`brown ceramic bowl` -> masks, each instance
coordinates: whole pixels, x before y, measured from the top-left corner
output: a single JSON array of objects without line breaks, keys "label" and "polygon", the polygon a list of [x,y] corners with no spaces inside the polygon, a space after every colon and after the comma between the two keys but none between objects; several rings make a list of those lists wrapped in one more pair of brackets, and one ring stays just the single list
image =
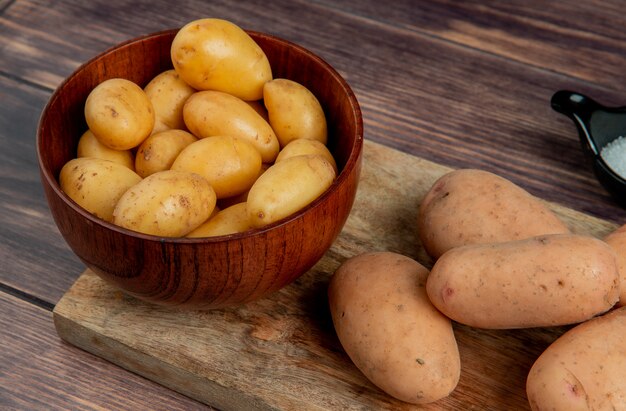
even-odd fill
[{"label": "brown ceramic bowl", "polygon": [[41,116],[37,136],[37,151],[43,187],[54,219],[61,233],[73,251],[87,266],[105,280],[137,298],[155,303],[193,308],[213,308],[239,304],[259,299],[287,285],[312,267],[325,253],[339,234],[350,212],[355,196],[360,173],[363,138],[362,118],[358,102],[345,80],[325,61],[300,46],[266,34],[248,32],[268,56],[275,78],[288,78],[305,85],[318,97],[326,113],[329,129],[329,147],[337,162],[340,172],[335,182],[321,197],[296,214],[263,228],[239,234],[204,239],[164,238],[142,234],[118,227],[95,217],[81,208],[61,191],[58,181],[59,172],[66,162],[75,157],[78,139],[87,128],[83,111],[87,95],[98,84],[106,79],[118,77],[129,79],[143,87],[158,73],[171,68],[170,46],[177,30],[169,30],[129,41],[107,51],[86,63],[61,84],[52,96]]}]

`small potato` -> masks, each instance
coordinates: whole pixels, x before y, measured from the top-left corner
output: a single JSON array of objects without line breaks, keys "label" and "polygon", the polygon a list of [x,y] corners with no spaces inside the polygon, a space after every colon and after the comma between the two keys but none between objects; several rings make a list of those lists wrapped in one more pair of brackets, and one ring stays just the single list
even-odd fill
[{"label": "small potato", "polygon": [[261,166],[261,156],[253,146],[245,140],[228,136],[215,136],[194,142],[182,150],[172,165],[171,169],[196,173],[206,178],[215,191],[217,198],[224,198],[234,196],[244,192],[252,186],[260,172]]},{"label": "small potato", "polygon": [[602,316],[591,320],[572,328],[552,343],[536,361],[532,367],[527,378],[526,389],[530,406],[533,411],[546,410],[563,411],[626,410],[626,352],[624,344],[626,340],[626,306]]},{"label": "small potato", "polygon": [[64,165],[60,172],[59,181],[61,188],[68,196],[84,209],[105,221],[112,222],[114,208],[119,199],[127,190],[141,181],[141,177],[127,167],[115,162],[91,157],[82,157],[71,160]]},{"label": "small potato", "polygon": [[246,202],[236,204],[221,211],[187,235],[187,237],[208,237],[226,235],[236,233],[244,232],[252,228],[246,208]]},{"label": "small potato", "polygon": [[126,150],[136,147],[152,132],[155,121],[155,114],[150,100],[142,89],[131,81],[119,78],[104,81],[94,88],[87,98],[85,105],[85,117],[89,128],[100,142],[110,148],[117,150]]},{"label": "small potato", "polygon": [[270,125],[250,106],[240,99],[225,93],[214,91],[204,91],[193,94],[187,101],[183,110],[184,121],[190,131],[199,138],[203,138],[221,135],[227,135],[243,139],[249,142],[260,152],[263,162],[270,163],[274,161],[279,151],[279,143]]},{"label": "small potato", "polygon": [[328,292],[329,303],[335,330],[344,349],[354,363],[371,382],[393,397],[409,403],[422,404],[433,402],[449,395],[457,385],[460,375],[460,356],[450,320],[440,313],[429,301],[425,289],[428,270],[410,258],[390,252],[365,253],[349,259],[342,264],[331,279]]},{"label": "small potato", "polygon": [[[235,196],[224,198],[218,200],[218,205],[223,208],[227,208],[233,205],[247,202],[247,198],[249,193],[249,189],[247,191]],[[271,166],[269,164],[263,163],[259,172],[257,179]]]},{"label": "small potato", "polygon": [[617,258],[618,270],[620,274],[620,294],[618,306],[626,306],[626,225],[624,225],[607,236],[604,240],[615,251]]},{"label": "small potato", "polygon": [[200,90],[216,90],[231,94],[245,100],[258,100],[262,98],[263,92],[263,85],[272,78],[272,71],[268,60],[264,52],[245,31],[233,23],[223,20],[211,18],[192,21],[179,30],[173,41],[171,48],[171,56],[174,67],[184,81],[194,88]]},{"label": "small potato", "polygon": [[296,139],[287,144],[279,153],[276,159],[276,162],[292,157],[303,155],[321,155],[330,162],[336,173],[337,171],[337,166],[334,158],[326,146],[317,140],[301,139]]},{"label": "small potato", "polygon": [[463,245],[492,243],[517,240],[547,234],[569,233],[568,227],[541,201],[510,181],[491,173],[482,170],[464,169],[451,172],[440,178],[426,195],[419,208],[418,223],[419,236],[426,251],[434,260],[450,249]]},{"label": "small potato", "polygon": [[165,237],[179,237],[184,236],[199,226],[210,217],[216,203],[216,199],[214,191],[206,180],[197,174],[181,171],[168,170],[153,174],[129,189],[120,199],[113,212],[115,224],[125,228],[147,234]]},{"label": "small potato", "polygon": [[135,168],[137,173],[144,178],[157,172],[170,169],[175,160],[182,150],[198,139],[186,131],[172,129],[153,134],[146,139],[139,147],[135,160]]},{"label": "small potato", "polygon": [[330,187],[336,175],[330,163],[320,155],[299,156],[284,160],[271,166],[264,174],[259,177],[250,190],[247,201],[251,223],[253,227],[261,227],[293,214],[311,203]]},{"label": "small potato", "polygon": [[153,78],[145,87],[144,91],[152,103],[155,113],[155,124],[153,133],[169,129],[185,129],[182,110],[185,102],[189,96],[196,91],[180,78],[175,70],[168,70]]},{"label": "small potato", "polygon": [[77,151],[77,157],[93,157],[111,161],[118,163],[134,171],[134,156],[130,150],[113,150],[99,142],[98,140],[90,130],[87,130],[79,139]]},{"label": "small potato", "polygon": [[256,101],[246,101],[246,103],[258,113],[265,121],[269,123],[269,117],[266,109],[261,99]]},{"label": "small potato", "polygon": [[428,295],[434,305],[444,314],[455,321],[478,328],[505,329],[564,325],[585,321],[610,309],[618,300],[619,282],[615,255],[609,246],[595,238],[570,234],[555,234],[502,243],[471,245],[451,249],[438,259],[431,271],[427,283]]},{"label": "small potato", "polygon": [[323,109],[314,94],[301,84],[287,79],[276,79],[266,83],[263,89],[263,97],[269,116],[269,121],[277,136],[281,147],[285,147],[290,141],[301,138],[317,140],[326,145],[327,140],[327,124]]}]

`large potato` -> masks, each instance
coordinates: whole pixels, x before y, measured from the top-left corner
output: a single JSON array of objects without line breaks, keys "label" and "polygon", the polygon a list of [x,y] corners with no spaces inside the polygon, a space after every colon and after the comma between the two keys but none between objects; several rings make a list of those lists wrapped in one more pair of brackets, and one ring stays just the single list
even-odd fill
[{"label": "large potato", "polygon": [[546,234],[569,233],[567,226],[541,201],[510,181],[491,173],[482,170],[464,169],[451,172],[440,178],[426,195],[419,208],[418,225],[419,235],[423,245],[428,254],[435,259],[451,248],[472,244],[481,244],[517,240]]},{"label": "large potato", "polygon": [[84,108],[85,118],[89,128],[101,143],[115,150],[126,150],[138,146],[152,132],[155,120],[155,114],[150,100],[142,89],[134,83],[126,79],[116,78],[104,81],[94,88],[88,96]]},{"label": "large potato", "polygon": [[287,79],[275,79],[265,84],[263,91],[264,102],[268,111],[269,121],[277,136],[282,148],[293,140],[302,138],[317,140],[326,145],[327,139],[327,125],[323,109],[314,94],[301,84]]},{"label": "large potato", "polygon": [[167,170],[150,175],[124,193],[118,202],[113,213],[114,217],[114,223],[125,228],[147,234],[165,237],[177,237],[184,236],[199,226],[210,217],[216,203],[216,199],[214,191],[205,179],[197,174],[180,171]]},{"label": "large potato", "polygon": [[225,235],[247,231],[251,228],[250,222],[246,207],[246,202],[233,205],[217,213],[200,226],[188,234],[187,237],[195,238],[200,237],[208,237]]},{"label": "large potato", "polygon": [[336,162],[333,156],[326,146],[317,140],[303,139],[295,139],[285,146],[279,153],[276,159],[276,163],[286,159],[301,155],[321,155],[330,162],[336,173],[337,171],[337,167]]},{"label": "large potato", "polygon": [[368,379],[390,395],[403,401],[418,404],[429,403],[447,396],[456,387],[460,374],[460,361],[458,349],[450,320],[440,313],[429,301],[424,287],[429,271],[411,258],[388,252],[363,254],[349,259],[342,264],[331,279],[328,292],[330,308],[335,329],[343,347],[354,363]]},{"label": "large potato", "polygon": [[202,91],[194,94],[189,98],[184,106],[183,113],[185,123],[190,131],[198,137],[203,138],[222,135],[237,137],[250,142],[261,154],[263,162],[270,163],[274,161],[279,151],[279,143],[270,125],[249,105],[240,99],[225,93],[214,91]]},{"label": "large potato", "polygon": [[262,98],[263,85],[273,77],[268,59],[262,49],[243,30],[233,23],[223,20],[211,18],[192,21],[180,29],[173,41],[171,48],[171,56],[174,67],[184,81],[198,90],[216,90],[231,94],[245,100],[258,100]]},{"label": "large potato", "polygon": [[228,136],[215,136],[194,142],[182,150],[172,165],[171,169],[196,173],[207,179],[215,191],[218,199],[239,195],[251,188],[260,172],[262,163],[260,153],[250,144],[244,140]]},{"label": "large potato", "polygon": [[66,163],[61,170],[59,178],[61,189],[73,200],[83,208],[98,217],[110,223],[113,219],[113,212],[116,204],[120,198],[127,190],[141,181],[141,177],[127,167],[115,162],[91,157],[73,159]]},{"label": "large potato", "polygon": [[261,227],[293,214],[311,203],[330,187],[336,175],[332,166],[324,157],[317,155],[307,155],[289,158],[273,165],[257,179],[248,194],[247,201],[251,224],[255,227]]},{"label": "large potato", "polygon": [[198,139],[186,131],[172,129],[155,133],[150,136],[139,146],[135,160],[135,171],[142,177],[146,177],[157,172],[170,169],[175,160],[183,149]]},{"label": "large potato", "polygon": [[185,102],[189,96],[196,91],[180,78],[180,76],[173,70],[168,70],[153,78],[144,88],[144,91],[152,103],[155,113],[155,125],[152,133],[154,133],[170,129],[185,129],[182,110]]},{"label": "large potato", "polygon": [[98,140],[90,130],[87,130],[81,137],[79,140],[77,150],[77,157],[94,157],[115,162],[123,165],[131,170],[134,170],[134,154],[129,150],[114,150],[102,144]]},{"label": "large potato", "polygon": [[432,269],[427,282],[428,295],[435,306],[443,313],[455,321],[475,327],[497,329],[522,328],[563,325],[585,321],[611,308],[618,300],[618,276],[615,253],[604,242],[591,237],[569,234],[555,234],[502,243],[471,245],[454,248],[439,258]]},{"label": "large potato", "polygon": [[620,295],[618,305],[622,306],[626,305],[626,224],[610,234],[605,238],[605,242],[610,245],[615,252],[617,257],[618,269],[620,276]]},{"label": "large potato", "polygon": [[526,386],[527,396],[532,410],[576,411],[609,410],[626,410],[626,306],[612,312],[579,325],[562,335],[536,360],[529,373]]}]

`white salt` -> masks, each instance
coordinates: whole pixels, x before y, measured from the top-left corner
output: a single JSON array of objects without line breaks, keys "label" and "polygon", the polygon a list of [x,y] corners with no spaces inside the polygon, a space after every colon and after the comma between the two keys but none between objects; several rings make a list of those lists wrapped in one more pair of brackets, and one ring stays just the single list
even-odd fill
[{"label": "white salt", "polygon": [[616,139],[608,143],[601,151],[600,155],[613,171],[618,174],[623,178],[626,178],[626,137],[621,136]]}]

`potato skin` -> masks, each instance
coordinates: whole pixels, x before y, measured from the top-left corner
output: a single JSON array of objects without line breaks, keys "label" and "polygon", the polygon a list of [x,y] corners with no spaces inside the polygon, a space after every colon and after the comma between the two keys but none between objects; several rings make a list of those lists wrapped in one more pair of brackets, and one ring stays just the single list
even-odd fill
[{"label": "potato skin", "polygon": [[183,149],[198,139],[186,131],[180,130],[170,129],[164,131],[155,133],[150,136],[139,146],[135,160],[135,170],[143,178],[160,171],[164,171],[170,169],[175,160]]},{"label": "potato skin", "polygon": [[91,157],[82,157],[71,160],[64,165],[60,172],[59,181],[62,190],[73,200],[83,208],[98,217],[109,222],[113,222],[113,211],[119,199],[127,190],[141,181],[141,177],[127,167],[115,162]]},{"label": "potato skin", "polygon": [[131,150],[114,150],[100,143],[93,133],[88,129],[81,137],[79,140],[77,150],[77,157],[93,157],[111,161],[121,164],[133,171],[135,170],[134,165],[135,160]]},{"label": "potato skin", "polygon": [[463,169],[448,173],[437,180],[420,205],[418,219],[418,228],[421,241],[428,254],[434,259],[438,258],[449,249],[463,245],[493,243],[517,240],[547,234],[569,233],[568,227],[541,201],[510,181],[486,171],[470,169]]},{"label": "potato skin", "polygon": [[231,94],[245,100],[258,100],[262,98],[262,92],[264,83],[272,79],[272,71],[267,57],[263,51],[246,32],[233,23],[220,19],[208,18],[193,21],[181,28],[174,39],[171,48],[171,56],[174,67],[184,81],[194,88],[200,90],[216,90]]},{"label": "potato skin", "polygon": [[363,254],[349,259],[340,266],[331,279],[328,291],[329,303],[335,330],[344,349],[354,363],[368,379],[391,396],[410,403],[421,404],[433,402],[449,395],[457,385],[460,375],[460,359],[457,345],[450,320],[440,313],[429,301],[424,288],[428,270],[410,258],[390,252],[377,252]]},{"label": "potato skin", "polygon": [[439,258],[432,269],[427,282],[428,295],[434,305],[443,313],[455,321],[478,328],[505,329],[565,325],[585,321],[610,309],[618,299],[618,277],[615,254],[604,242],[591,237],[569,234],[556,234],[503,243],[471,245],[454,248]]},{"label": "potato skin", "polygon": [[203,138],[222,135],[240,138],[249,142],[258,150],[262,157],[263,162],[270,163],[274,161],[279,151],[279,144],[275,134],[270,126],[252,107],[242,100],[228,94],[216,91],[201,91],[193,94],[186,102],[183,109],[184,121],[188,128],[196,137]]},{"label": "potato skin", "polygon": [[626,224],[608,235],[604,240],[615,251],[617,258],[618,270],[620,274],[620,293],[618,306],[626,306]]},{"label": "potato skin", "polygon": [[124,193],[118,202],[113,213],[115,224],[125,228],[147,234],[165,237],[179,237],[184,236],[196,228],[209,218],[216,204],[216,199],[214,191],[206,180],[197,174],[180,171],[167,170],[153,174],[143,180]]},{"label": "potato skin", "polygon": [[203,237],[208,237],[225,235],[247,231],[252,228],[249,219],[245,201],[231,206],[217,213],[200,226],[186,236],[192,238]]},{"label": "potato skin", "polygon": [[182,111],[184,104],[188,97],[196,91],[185,82],[183,81],[175,70],[167,70],[154,77],[143,89],[152,104],[155,112],[155,125],[152,133],[154,133],[170,129],[178,129],[180,130],[185,128]]},{"label": "potato skin", "polygon": [[289,158],[300,155],[313,155],[317,154],[322,156],[330,162],[337,174],[337,167],[336,162],[333,156],[326,146],[317,140],[303,139],[295,139],[285,146],[279,153],[276,159],[276,163]]},{"label": "potato skin", "polygon": [[153,130],[155,119],[155,114],[150,100],[142,89],[134,83],[126,79],[114,78],[102,82],[91,91],[87,98],[84,109],[86,121],[90,129],[99,141],[110,148],[117,150],[127,150],[138,146]]},{"label": "potato skin", "polygon": [[623,410],[626,403],[626,349],[624,343],[626,339],[626,306],[602,316],[592,319],[569,330],[548,347],[536,361],[529,372],[526,385],[527,395],[531,409],[535,411],[544,410],[566,411],[615,410]]},{"label": "potato skin", "polygon": [[263,90],[264,103],[268,110],[269,122],[277,135],[280,145],[284,147],[295,139],[310,139],[319,141],[323,144],[327,144],[327,125],[325,115],[320,103],[312,92],[302,85],[294,81],[286,79],[275,79],[265,84]]}]

